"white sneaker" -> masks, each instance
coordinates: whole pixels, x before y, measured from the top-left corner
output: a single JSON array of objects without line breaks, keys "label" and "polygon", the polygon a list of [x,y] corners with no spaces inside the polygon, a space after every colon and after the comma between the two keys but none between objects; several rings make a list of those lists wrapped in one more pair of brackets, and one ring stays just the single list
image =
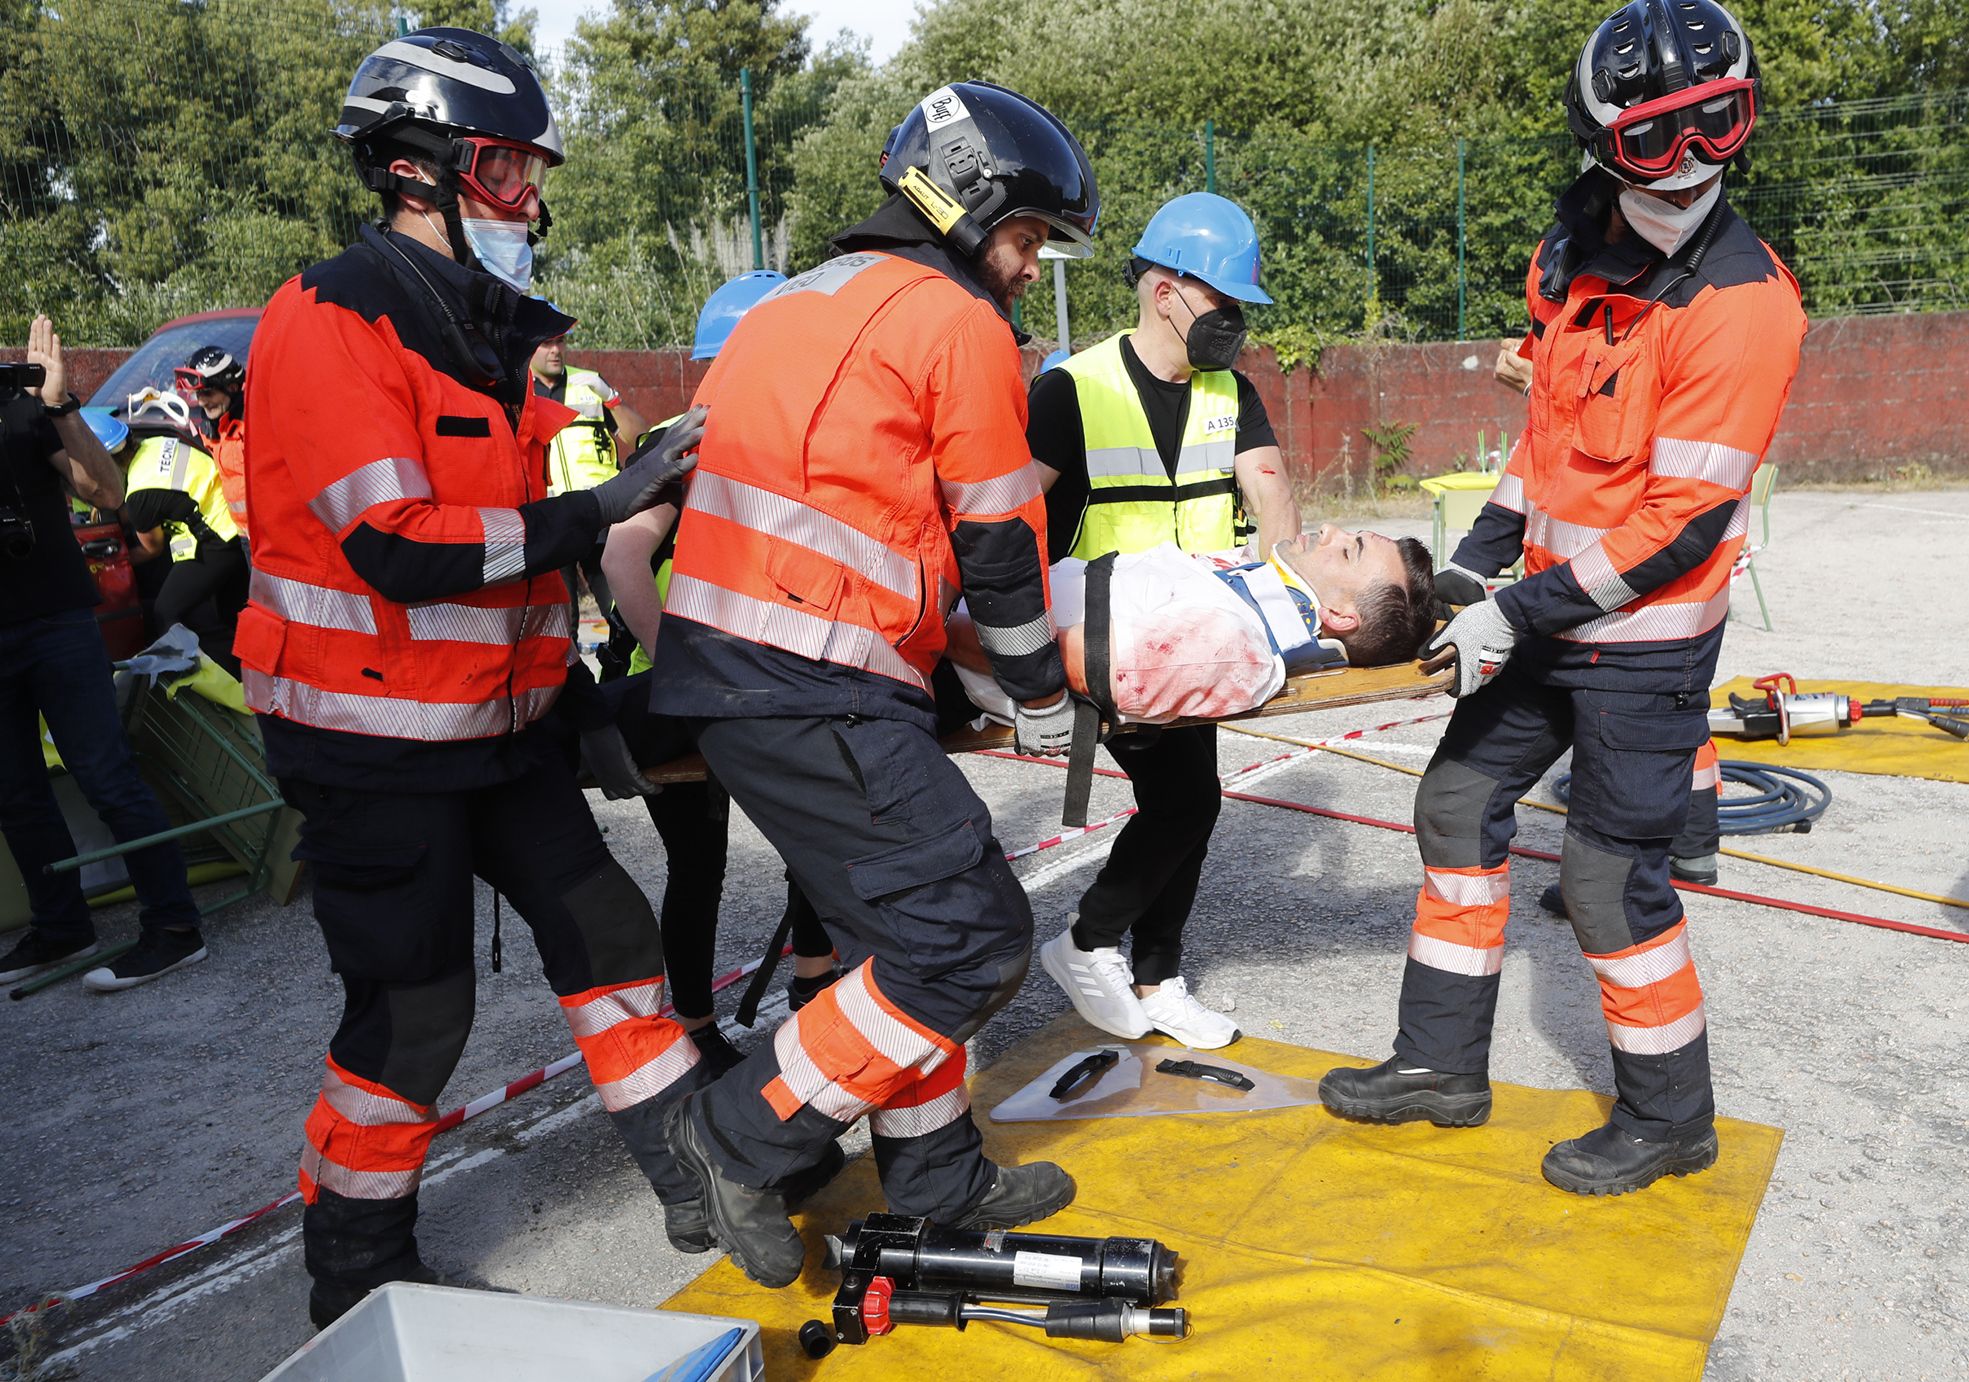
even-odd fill
[{"label": "white sneaker", "polygon": [[1062,988],[1081,1017],[1095,1028],[1131,1040],[1148,1034],[1152,1026],[1133,990],[1132,970],[1117,947],[1105,947],[1083,952],[1074,945],[1069,927],[1039,949],[1043,968]]},{"label": "white sneaker", "polygon": [[1214,1049],[1229,1045],[1240,1037],[1240,1030],[1230,1018],[1204,1006],[1189,993],[1184,979],[1179,976],[1165,981],[1153,992],[1138,1000],[1138,1006],[1154,1029],[1196,1049]]}]

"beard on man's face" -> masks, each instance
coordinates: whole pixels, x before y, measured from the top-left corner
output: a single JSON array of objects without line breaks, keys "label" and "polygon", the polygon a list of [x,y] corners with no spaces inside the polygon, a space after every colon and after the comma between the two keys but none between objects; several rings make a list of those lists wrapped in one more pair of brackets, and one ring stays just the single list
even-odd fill
[{"label": "beard on man's face", "polygon": [[992,256],[988,254],[979,260],[979,274],[984,286],[993,299],[1008,314],[1014,303],[1022,296],[1029,285],[1024,276],[1022,263],[1015,259],[1008,264],[995,262]]}]

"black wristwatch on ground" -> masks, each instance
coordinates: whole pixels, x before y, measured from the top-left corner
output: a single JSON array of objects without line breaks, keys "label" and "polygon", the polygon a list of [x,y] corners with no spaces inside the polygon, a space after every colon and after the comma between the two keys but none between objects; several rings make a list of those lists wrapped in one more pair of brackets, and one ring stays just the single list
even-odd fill
[{"label": "black wristwatch on ground", "polygon": [[65,402],[58,406],[51,406],[44,404],[45,415],[51,419],[57,419],[71,415],[82,407],[81,401],[71,393],[67,398]]}]

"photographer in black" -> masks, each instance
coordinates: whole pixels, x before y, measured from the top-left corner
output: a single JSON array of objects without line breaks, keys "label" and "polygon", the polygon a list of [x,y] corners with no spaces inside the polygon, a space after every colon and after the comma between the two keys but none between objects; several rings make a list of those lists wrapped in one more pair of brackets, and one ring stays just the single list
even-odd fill
[{"label": "photographer in black", "polygon": [[[61,344],[47,316],[37,316],[30,327],[26,365],[0,365],[0,830],[25,882],[33,911],[30,930],[0,961],[0,983],[10,983],[97,950],[94,923],[76,872],[47,873],[46,866],[78,852],[49,783],[36,716],[43,719],[64,765],[118,841],[129,841],[168,829],[167,817],[138,772],[117,712],[109,662],[92,610],[99,598],[69,524],[69,494],[106,511],[123,505],[123,478],[67,391]],[[181,853],[168,842],[129,854],[125,861],[141,906],[141,937],[136,948],[83,978],[96,991],[126,989],[207,957]]]}]

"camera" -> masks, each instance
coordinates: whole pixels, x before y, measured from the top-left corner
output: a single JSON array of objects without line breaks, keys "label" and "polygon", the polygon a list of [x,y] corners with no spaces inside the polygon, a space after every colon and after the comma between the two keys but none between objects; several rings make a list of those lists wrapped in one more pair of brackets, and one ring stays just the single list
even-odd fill
[{"label": "camera", "polygon": [[45,382],[45,368],[38,364],[12,363],[0,363],[0,402],[10,400],[30,388],[41,388]]}]

